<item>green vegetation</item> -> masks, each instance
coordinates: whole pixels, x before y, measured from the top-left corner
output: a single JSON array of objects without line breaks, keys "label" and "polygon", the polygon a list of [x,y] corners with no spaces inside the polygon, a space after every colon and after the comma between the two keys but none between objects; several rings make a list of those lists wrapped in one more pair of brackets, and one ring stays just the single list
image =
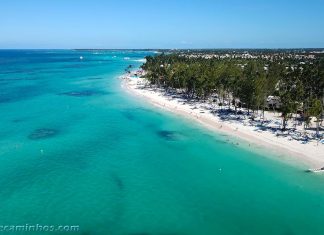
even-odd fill
[{"label": "green vegetation", "polygon": [[[252,59],[240,58],[207,58],[196,56],[190,56],[183,54],[162,54],[153,57],[149,55],[146,59],[147,61],[142,67],[146,72],[145,77],[149,80],[151,84],[164,88],[168,91],[177,89],[182,92],[189,99],[206,99],[212,97],[217,97],[218,105],[224,107],[232,108],[236,111],[238,107],[246,107],[248,114],[259,110],[276,109],[282,112],[283,122],[283,130],[285,130],[287,121],[294,114],[299,113],[306,126],[311,116],[316,117],[318,130],[323,114],[324,86],[324,59],[318,59],[304,60],[289,58],[278,57],[264,59],[260,57]],[[279,107],[270,106],[266,99],[270,96],[277,98],[280,104]]]}]

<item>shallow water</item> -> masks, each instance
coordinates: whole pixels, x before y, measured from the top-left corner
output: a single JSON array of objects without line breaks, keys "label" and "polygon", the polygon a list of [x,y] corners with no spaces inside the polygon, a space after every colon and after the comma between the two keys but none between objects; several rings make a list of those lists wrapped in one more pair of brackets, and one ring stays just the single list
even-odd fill
[{"label": "shallow water", "polygon": [[162,111],[123,91],[117,78],[128,65],[139,66],[142,58],[151,52],[111,51],[51,51],[0,51],[0,225],[80,225],[80,232],[71,234],[127,235],[134,234],[182,235],[249,234],[324,234],[324,176],[304,173],[302,168],[291,165],[273,158],[265,150],[262,154],[231,144],[224,136],[214,134],[187,120]]}]

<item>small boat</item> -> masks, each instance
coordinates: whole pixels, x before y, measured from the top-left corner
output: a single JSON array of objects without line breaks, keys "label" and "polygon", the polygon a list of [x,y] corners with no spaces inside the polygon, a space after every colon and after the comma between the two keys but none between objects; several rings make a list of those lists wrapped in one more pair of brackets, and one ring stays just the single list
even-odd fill
[{"label": "small boat", "polygon": [[317,173],[321,173],[324,172],[324,167],[320,168],[314,169],[308,169],[307,172]]},{"label": "small boat", "polygon": [[83,60],[83,56],[80,56],[80,60]]}]

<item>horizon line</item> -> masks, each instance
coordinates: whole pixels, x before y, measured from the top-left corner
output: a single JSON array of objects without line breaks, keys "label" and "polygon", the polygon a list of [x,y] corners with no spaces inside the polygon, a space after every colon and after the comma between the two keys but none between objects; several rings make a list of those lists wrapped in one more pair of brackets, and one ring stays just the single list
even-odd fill
[{"label": "horizon line", "polygon": [[308,50],[313,49],[323,49],[324,51],[324,47],[270,47],[235,47],[221,48],[223,47],[218,48],[214,47],[216,48],[0,48],[0,50],[147,50],[145,51],[154,50],[205,50],[291,50],[304,49]]}]

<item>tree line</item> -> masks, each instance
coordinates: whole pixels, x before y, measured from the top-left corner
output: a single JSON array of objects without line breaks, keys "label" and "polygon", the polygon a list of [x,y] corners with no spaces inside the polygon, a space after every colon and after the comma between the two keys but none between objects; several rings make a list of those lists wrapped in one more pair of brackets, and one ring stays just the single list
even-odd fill
[{"label": "tree line", "polygon": [[220,106],[227,104],[229,108],[233,107],[236,112],[238,107],[245,107],[249,114],[259,110],[266,111],[269,107],[266,101],[269,96],[279,97],[280,103],[280,107],[278,111],[282,112],[283,122],[283,129],[286,129],[287,120],[295,113],[300,113],[305,125],[308,125],[311,117],[316,117],[317,125],[317,130],[322,119],[323,113],[324,91],[324,59],[318,59],[302,61],[295,59],[283,59],[279,60],[259,59],[244,59],[192,58],[175,54],[161,54],[159,55],[146,57],[146,63],[142,65],[142,69],[146,71],[146,77],[151,84],[164,88],[168,91],[171,89],[181,89],[188,99],[206,99],[216,94]]}]

